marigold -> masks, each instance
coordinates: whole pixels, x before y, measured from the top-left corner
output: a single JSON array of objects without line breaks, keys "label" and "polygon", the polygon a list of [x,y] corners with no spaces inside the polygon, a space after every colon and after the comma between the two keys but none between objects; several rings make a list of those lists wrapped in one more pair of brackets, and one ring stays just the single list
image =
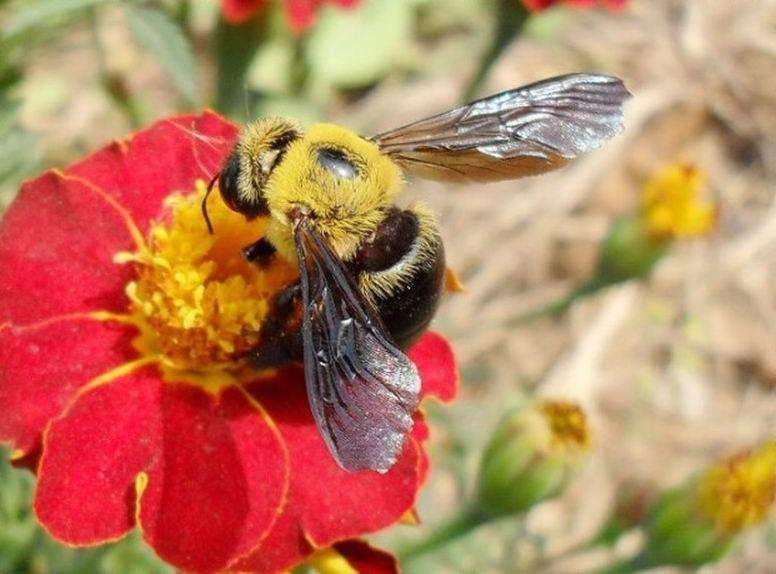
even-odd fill
[{"label": "marigold", "polygon": [[[263,222],[248,223],[221,205],[215,194],[210,203],[218,234],[210,237],[198,212],[198,190],[219,168],[236,135],[236,127],[212,113],[170,118],[113,144],[65,170],[48,172],[25,185],[0,224],[0,435],[0,440],[14,444],[13,459],[34,469],[38,476],[34,507],[42,526],[56,539],[73,546],[92,546],[122,538],[137,524],[146,542],[166,561],[188,572],[246,571],[273,572],[287,570],[326,549],[350,563],[387,564],[384,556],[351,539],[398,522],[412,507],[428,468],[421,444],[428,432],[420,414],[397,464],[387,473],[341,471],[329,454],[309,412],[302,370],[297,366],[263,374],[237,369],[230,357],[251,345],[271,293],[294,276],[295,270],[282,263],[262,271],[242,261],[238,248],[261,235]],[[451,400],[455,389],[455,367],[449,346],[439,335],[427,334],[408,353],[420,372],[424,393]]]},{"label": "marigold", "polygon": [[696,567],[715,561],[727,554],[744,531],[763,522],[771,510],[776,499],[776,442],[771,441],[756,449],[736,454],[721,461],[685,483],[664,493],[651,508],[647,528],[647,542],[639,558],[641,565],[675,564]]},{"label": "marigold", "polygon": [[593,438],[584,411],[575,403],[553,400],[543,400],[529,406],[509,412],[499,424],[490,440],[483,457],[480,472],[479,499],[483,510],[492,515],[514,514],[524,512],[540,502],[560,494],[575,476],[586,459]]},{"label": "marigold", "polygon": [[642,216],[646,230],[653,237],[659,239],[683,238],[704,235],[711,231],[716,222],[718,211],[717,206],[703,198],[706,186],[704,173],[695,166],[681,162],[666,166],[652,175],[645,185],[642,198],[643,208]]},{"label": "marigold", "polygon": [[[310,28],[314,23],[317,12],[325,3],[348,9],[358,6],[361,0],[284,0],[284,9],[287,21],[295,33],[299,34]],[[265,9],[268,4],[267,0],[222,0],[222,11],[225,20],[232,24],[239,24],[248,20]]]}]

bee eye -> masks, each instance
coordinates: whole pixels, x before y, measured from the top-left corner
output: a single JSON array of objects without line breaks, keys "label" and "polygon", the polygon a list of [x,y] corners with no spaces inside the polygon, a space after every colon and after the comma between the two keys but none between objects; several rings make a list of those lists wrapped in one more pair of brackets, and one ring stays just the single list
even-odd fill
[{"label": "bee eye", "polygon": [[241,188],[241,166],[240,155],[236,152],[232,152],[228,158],[219,176],[219,191],[225,203],[233,210],[242,214],[247,218],[253,218],[267,211],[266,204],[259,195],[259,191],[252,188],[244,189],[245,181]]},{"label": "bee eye", "polygon": [[357,170],[354,164],[341,151],[329,148],[322,148],[317,151],[317,160],[320,166],[324,168],[340,179],[351,179],[355,178],[357,174]]}]

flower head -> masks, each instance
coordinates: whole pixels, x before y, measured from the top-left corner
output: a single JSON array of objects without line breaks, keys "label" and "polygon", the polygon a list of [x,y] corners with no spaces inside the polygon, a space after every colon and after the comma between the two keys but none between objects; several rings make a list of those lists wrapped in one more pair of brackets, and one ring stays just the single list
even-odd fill
[{"label": "flower head", "polygon": [[715,525],[719,532],[736,533],[761,522],[770,511],[776,498],[776,440],[752,453],[742,453],[735,455],[708,469],[700,479],[697,492],[699,508],[703,516]]},{"label": "flower head", "polygon": [[[209,209],[218,233],[210,236],[198,210],[204,183],[219,169],[235,138],[236,127],[213,114],[169,118],[110,146],[63,171],[51,171],[25,184],[0,224],[0,440],[15,445],[14,458],[29,462],[38,475],[34,506],[39,522],[54,538],[73,546],[89,546],[117,540],[137,525],[145,539],[164,560],[187,572],[276,572],[290,568],[325,549],[360,551],[353,537],[394,524],[411,509],[428,467],[421,445],[428,432],[420,415],[399,459],[389,473],[346,473],[335,464],[316,428],[308,406],[302,369],[295,365],[269,373],[255,373],[233,358],[254,345],[271,295],[296,276],[296,269],[280,261],[262,270],[243,262],[239,249],[262,236],[263,221],[247,222],[211,196]],[[448,400],[454,394],[455,370],[450,349],[438,335],[427,334],[408,352],[420,372],[424,393]]]},{"label": "flower head", "polygon": [[650,565],[673,564],[696,567],[717,560],[726,554],[742,532],[762,522],[768,515],[776,498],[776,442],[772,441],[753,451],[739,453],[716,464],[684,484],[663,494],[651,509],[647,529],[647,542],[641,559]]},{"label": "flower head", "polygon": [[[313,25],[317,13],[324,5],[329,4],[346,9],[355,8],[361,0],[284,0],[284,7],[286,18],[294,32],[299,34],[307,30]],[[231,24],[239,24],[248,20],[266,8],[268,0],[222,0],[222,8],[224,19]]]},{"label": "flower head", "polygon": [[669,250],[674,240],[703,235],[711,231],[717,219],[718,207],[700,197],[705,189],[703,173],[697,168],[685,163],[678,163],[669,165],[659,170],[648,180],[643,189],[641,209],[617,219],[612,225],[603,245],[599,263],[599,274],[606,284],[647,276]]},{"label": "flower head", "polygon": [[561,401],[543,401],[524,409],[519,409],[507,415],[498,426],[487,448],[481,465],[479,494],[480,504],[486,512],[498,515],[524,512],[536,504],[559,494],[575,475],[586,458],[591,442],[591,433],[584,413],[578,405]]},{"label": "flower head", "polygon": [[559,4],[563,4],[578,8],[591,8],[598,5],[605,6],[611,9],[618,9],[622,8],[626,5],[628,0],[522,0],[523,4],[531,11],[542,11]]},{"label": "flower head", "polygon": [[717,206],[702,198],[706,186],[703,172],[694,166],[686,163],[671,164],[656,172],[646,183],[642,197],[644,225],[651,236],[660,239],[683,238],[707,234],[713,228],[717,218]]}]

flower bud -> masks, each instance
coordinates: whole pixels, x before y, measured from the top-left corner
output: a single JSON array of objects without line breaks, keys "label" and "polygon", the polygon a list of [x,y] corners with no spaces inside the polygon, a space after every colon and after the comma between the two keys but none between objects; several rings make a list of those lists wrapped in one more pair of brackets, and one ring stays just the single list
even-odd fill
[{"label": "flower bud", "polygon": [[614,222],[604,243],[599,264],[599,276],[607,284],[646,276],[667,251],[673,240],[704,235],[712,230],[717,219],[718,210],[716,205],[702,198],[706,186],[703,172],[688,163],[675,163],[667,166],[654,173],[645,184],[642,193],[642,206],[640,210]]},{"label": "flower bud", "polygon": [[607,283],[614,283],[647,276],[652,270],[657,262],[664,256],[670,246],[669,241],[651,236],[645,227],[641,215],[631,214],[615,221],[612,225],[603,245],[599,265],[598,275]]},{"label": "flower bud", "polygon": [[583,411],[576,404],[558,401],[541,401],[527,408],[511,412],[503,419],[492,436],[483,458],[480,471],[479,502],[482,510],[491,515],[498,516],[525,512],[536,504],[559,494],[577,473],[585,459],[591,443],[591,434]]},{"label": "flower bud", "polygon": [[768,514],[776,497],[776,441],[772,441],[752,452],[740,453],[720,462],[686,483],[665,493],[657,500],[650,513],[647,525],[647,543],[641,555],[642,563],[651,565],[672,564],[690,567],[697,567],[717,560],[726,554],[742,532],[762,522]]}]

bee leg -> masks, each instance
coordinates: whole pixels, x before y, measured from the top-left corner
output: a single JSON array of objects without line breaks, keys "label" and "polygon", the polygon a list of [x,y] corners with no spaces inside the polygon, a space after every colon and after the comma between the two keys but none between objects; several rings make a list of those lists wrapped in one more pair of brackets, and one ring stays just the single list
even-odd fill
[{"label": "bee leg", "polygon": [[258,370],[281,367],[290,363],[301,360],[301,331],[285,334],[276,338],[265,341],[257,348],[252,351],[248,354],[248,363],[254,369]]},{"label": "bee leg", "polygon": [[265,238],[262,238],[242,249],[243,255],[249,262],[254,263],[260,266],[266,266],[274,255],[276,251],[275,247]]},{"label": "bee leg", "polygon": [[260,333],[261,344],[248,354],[248,361],[253,368],[261,369],[277,367],[302,358],[302,348],[301,331],[298,326],[291,326],[287,323],[292,317],[302,298],[300,282],[296,282],[280,291],[275,297],[270,313],[262,325]]}]

